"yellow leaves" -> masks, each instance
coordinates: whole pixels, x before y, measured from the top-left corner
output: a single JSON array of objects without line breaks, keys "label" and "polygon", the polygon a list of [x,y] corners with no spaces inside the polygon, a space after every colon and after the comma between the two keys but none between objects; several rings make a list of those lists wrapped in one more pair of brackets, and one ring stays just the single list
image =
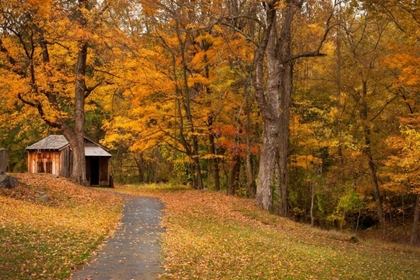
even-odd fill
[{"label": "yellow leaves", "polygon": [[192,87],[197,84],[206,85],[210,84],[210,82],[208,78],[201,76],[203,75],[195,74],[188,80],[188,86],[191,87]]},{"label": "yellow leaves", "polygon": [[[155,185],[151,186],[127,186],[117,187],[118,192],[158,197],[165,203],[165,214],[162,221],[166,231],[162,236],[162,244],[164,252],[164,264],[165,272],[162,278],[175,279],[340,279],[346,278],[365,279],[384,279],[391,278],[399,273],[405,273],[405,279],[415,279],[420,273],[418,266],[418,252],[400,250],[396,248],[392,250],[377,243],[373,245],[362,240],[356,244],[349,242],[351,235],[332,231],[324,231],[293,222],[262,210],[250,199],[243,199],[215,192],[190,190],[184,186]],[[359,197],[351,197],[351,203],[346,205],[356,210],[360,208]],[[375,259],[378,266],[372,267],[372,259]]]},{"label": "yellow leaves", "polygon": [[[0,233],[2,240],[0,247],[0,254],[2,258],[2,270],[10,274],[1,276],[11,279],[22,277],[30,279],[57,279],[67,277],[75,266],[85,261],[91,251],[114,230],[121,216],[122,202],[120,197],[90,188],[78,186],[62,178],[54,178],[49,175],[33,174],[12,174],[19,179],[19,185],[16,189],[6,190],[0,190]],[[40,201],[38,192],[45,192],[50,199],[46,202]]]},{"label": "yellow leaves", "polygon": [[407,191],[406,188],[412,191],[419,186],[420,172],[419,163],[420,165],[420,133],[415,129],[409,126],[401,126],[401,136],[392,136],[386,139],[386,143],[391,153],[384,162],[386,169],[382,175],[386,177],[390,180],[385,186],[388,190],[396,192]]},{"label": "yellow leaves", "polygon": [[297,167],[301,167],[305,169],[309,169],[314,167],[312,166],[320,166],[322,163],[322,159],[314,157],[313,155],[309,155],[303,156],[296,155],[292,156],[292,164]]}]

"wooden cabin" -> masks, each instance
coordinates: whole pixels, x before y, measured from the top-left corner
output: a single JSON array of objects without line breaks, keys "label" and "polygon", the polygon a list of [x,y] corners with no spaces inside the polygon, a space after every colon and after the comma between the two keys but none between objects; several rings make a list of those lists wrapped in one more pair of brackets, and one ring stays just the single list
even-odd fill
[{"label": "wooden cabin", "polygon": [[[49,173],[57,176],[66,177],[70,177],[72,165],[72,153],[69,142],[67,140],[63,135],[51,135],[26,148],[28,155],[28,173]],[[85,137],[86,176],[90,185],[112,186],[112,181],[109,169],[111,154],[101,145]]]}]

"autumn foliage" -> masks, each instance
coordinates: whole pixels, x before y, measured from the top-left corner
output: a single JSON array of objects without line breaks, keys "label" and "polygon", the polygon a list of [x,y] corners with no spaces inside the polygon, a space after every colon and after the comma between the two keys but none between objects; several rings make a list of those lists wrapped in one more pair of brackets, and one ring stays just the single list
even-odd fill
[{"label": "autumn foliage", "polygon": [[262,1],[164,1],[136,0],[106,1],[11,0],[0,2],[0,145],[10,152],[9,172],[26,172],[25,147],[50,134],[63,133],[72,139],[74,155],[83,163],[82,133],[108,147],[113,155],[111,170],[115,181],[121,183],[149,183],[168,182],[255,199],[264,209],[297,221],[325,228],[339,228],[358,232],[367,229],[380,230],[382,238],[399,235],[394,239],[415,244],[419,238],[420,202],[417,163],[417,125],[420,85],[419,72],[419,10],[417,1],[282,1],[278,0]]},{"label": "autumn foliage", "polygon": [[163,223],[165,231],[161,239],[165,257],[163,262],[165,271],[161,279],[302,279],[341,279],[345,278],[364,279],[382,279],[397,278],[406,279],[419,277],[420,271],[416,265],[420,252],[416,249],[408,249],[400,245],[385,244],[361,239],[351,234],[334,231],[323,231],[285,219],[261,210],[251,199],[245,199],[214,192],[192,190],[183,186],[152,185],[148,186],[123,186],[115,188],[118,192],[159,197],[165,204]]}]

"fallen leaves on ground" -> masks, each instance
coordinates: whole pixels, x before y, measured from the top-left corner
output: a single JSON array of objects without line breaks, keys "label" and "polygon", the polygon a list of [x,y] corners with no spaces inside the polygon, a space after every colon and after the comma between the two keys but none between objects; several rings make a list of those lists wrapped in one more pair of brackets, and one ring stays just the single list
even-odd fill
[{"label": "fallen leaves on ground", "polygon": [[162,223],[167,231],[163,234],[164,264],[166,272],[161,279],[420,279],[420,250],[413,248],[364,240],[354,243],[351,235],[334,231],[322,231],[267,213],[255,205],[253,200],[243,199],[209,191],[186,190],[179,186],[176,192],[168,186],[163,185],[160,192],[158,186],[140,187],[132,186],[118,187],[118,191],[134,194],[160,197],[165,204],[165,215]]},{"label": "fallen leaves on ground", "polygon": [[[19,179],[19,186],[14,189],[0,189],[0,275],[6,279],[64,279],[69,277],[72,269],[86,261],[94,249],[106,238],[110,235],[117,225],[121,216],[122,206],[122,200],[119,196],[87,187],[82,187],[62,178],[57,178],[44,174],[10,174]],[[42,200],[41,195],[47,195],[49,200]]]}]

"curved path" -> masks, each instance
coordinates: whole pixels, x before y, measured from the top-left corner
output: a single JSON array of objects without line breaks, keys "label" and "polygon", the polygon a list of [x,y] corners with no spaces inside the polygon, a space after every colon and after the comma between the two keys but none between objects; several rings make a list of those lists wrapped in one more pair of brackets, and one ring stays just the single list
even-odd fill
[{"label": "curved path", "polygon": [[96,280],[127,280],[134,279],[149,280],[156,279],[163,270],[160,266],[162,257],[159,238],[160,233],[164,230],[160,226],[160,217],[163,209],[163,205],[157,198],[124,196],[125,202],[122,223],[117,229],[113,237],[108,240],[98,252],[97,258],[81,270],[74,273],[73,280],[89,279]]}]

